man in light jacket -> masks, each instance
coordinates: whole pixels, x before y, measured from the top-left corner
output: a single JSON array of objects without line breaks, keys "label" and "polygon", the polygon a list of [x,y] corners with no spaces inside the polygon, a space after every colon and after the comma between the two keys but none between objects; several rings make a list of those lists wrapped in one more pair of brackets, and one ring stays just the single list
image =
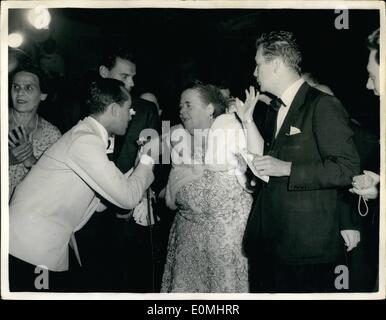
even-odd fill
[{"label": "man in light jacket", "polygon": [[77,254],[73,233],[82,227],[96,210],[102,198],[124,209],[132,209],[140,202],[146,189],[150,186],[154,178],[152,170],[154,159],[143,153],[139,163],[132,172],[122,173],[108,158],[106,153],[110,134],[121,135],[125,134],[131,115],[131,96],[122,82],[114,79],[100,79],[90,84],[88,104],[90,114],[70,130],[49,149],[43,155],[28,175],[15,191],[10,203],[9,220],[9,274],[11,291],[28,291],[36,289],[37,266],[42,269],[49,270],[50,290],[59,290],[63,282],[68,285],[65,275],[69,265],[69,243],[72,243]]}]

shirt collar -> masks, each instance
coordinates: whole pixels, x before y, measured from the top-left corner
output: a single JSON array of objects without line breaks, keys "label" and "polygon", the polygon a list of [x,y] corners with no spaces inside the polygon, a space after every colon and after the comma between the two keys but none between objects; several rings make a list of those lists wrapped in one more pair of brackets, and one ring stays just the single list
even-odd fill
[{"label": "shirt collar", "polygon": [[299,89],[302,85],[304,83],[304,79],[303,78],[299,78],[299,79],[291,84],[284,92],[280,97],[283,102],[286,105],[284,106],[290,107]]},{"label": "shirt collar", "polygon": [[106,148],[108,147],[108,142],[109,136],[108,138],[108,133],[104,126],[94,118],[90,116],[89,115],[88,119],[93,122],[96,126],[101,136]]}]

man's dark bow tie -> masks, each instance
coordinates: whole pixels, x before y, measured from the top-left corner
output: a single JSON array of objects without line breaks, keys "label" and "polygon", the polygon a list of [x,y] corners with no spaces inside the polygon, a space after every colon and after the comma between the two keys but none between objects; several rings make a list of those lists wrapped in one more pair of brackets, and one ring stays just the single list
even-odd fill
[{"label": "man's dark bow tie", "polygon": [[271,100],[270,105],[275,111],[278,111],[280,109],[281,105],[285,106],[286,108],[286,106],[283,101],[279,98],[275,98]]}]

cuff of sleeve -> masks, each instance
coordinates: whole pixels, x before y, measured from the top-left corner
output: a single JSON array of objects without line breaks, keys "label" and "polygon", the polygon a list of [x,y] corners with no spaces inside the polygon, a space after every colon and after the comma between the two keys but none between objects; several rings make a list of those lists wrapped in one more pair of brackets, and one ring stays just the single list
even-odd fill
[{"label": "cuff of sleeve", "polygon": [[246,119],[241,122],[244,124],[250,124],[254,122],[254,120],[252,119]]},{"label": "cuff of sleeve", "polygon": [[297,163],[293,162],[292,161],[291,167],[291,171],[289,177],[288,189],[291,191],[304,191],[308,189],[308,180],[306,179],[310,178],[307,176],[305,171],[301,169]]},{"label": "cuff of sleeve", "polygon": [[140,158],[140,162],[145,165],[154,165],[155,163],[155,161],[149,156],[145,154],[142,154]]}]

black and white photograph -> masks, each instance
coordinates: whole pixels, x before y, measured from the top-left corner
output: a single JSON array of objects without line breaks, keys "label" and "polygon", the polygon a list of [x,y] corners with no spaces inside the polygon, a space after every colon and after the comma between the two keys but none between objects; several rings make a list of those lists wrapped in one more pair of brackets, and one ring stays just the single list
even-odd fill
[{"label": "black and white photograph", "polygon": [[[2,1],[1,10],[1,294],[4,299],[66,299],[69,292],[73,298],[109,299],[113,298],[141,300],[238,299],[385,299],[385,208],[384,204],[385,126],[385,4],[381,1],[166,1]],[[228,305],[219,311],[234,314],[238,308]]]}]

